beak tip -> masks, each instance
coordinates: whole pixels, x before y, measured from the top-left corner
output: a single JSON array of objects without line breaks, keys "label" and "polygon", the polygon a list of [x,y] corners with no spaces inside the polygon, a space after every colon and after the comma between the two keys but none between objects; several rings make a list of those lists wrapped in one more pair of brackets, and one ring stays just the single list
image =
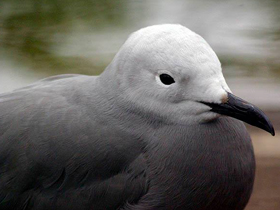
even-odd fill
[{"label": "beak tip", "polygon": [[275,131],[272,125],[270,132],[272,136],[275,136]]},{"label": "beak tip", "polygon": [[263,129],[270,133],[272,136],[275,136],[275,131],[273,125],[269,119],[264,115],[264,114],[263,112],[263,116],[265,116],[265,122],[262,124],[264,125]]}]

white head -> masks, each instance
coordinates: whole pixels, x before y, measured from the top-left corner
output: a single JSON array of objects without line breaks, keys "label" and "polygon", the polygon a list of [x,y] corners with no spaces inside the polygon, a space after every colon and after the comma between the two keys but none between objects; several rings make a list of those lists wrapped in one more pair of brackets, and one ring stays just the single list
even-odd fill
[{"label": "white head", "polygon": [[115,57],[113,61],[103,75],[110,81],[114,80],[114,88],[118,93],[119,102],[125,109],[146,115],[159,117],[169,123],[175,123],[184,124],[192,122],[205,122],[217,118],[219,115],[210,111],[210,107],[199,102],[221,103],[227,100],[227,95],[226,91],[230,92],[222,73],[221,65],[215,53],[203,38],[183,26],[179,25],[166,24],[147,27],[133,33],[125,43]]}]

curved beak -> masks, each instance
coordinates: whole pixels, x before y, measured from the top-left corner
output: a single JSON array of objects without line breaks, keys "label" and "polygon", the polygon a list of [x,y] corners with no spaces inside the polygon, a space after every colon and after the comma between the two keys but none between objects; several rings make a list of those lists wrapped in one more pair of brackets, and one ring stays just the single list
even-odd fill
[{"label": "curved beak", "polygon": [[273,136],[275,135],[275,132],[272,124],[268,118],[264,113],[264,112],[255,106],[234,95],[230,93],[228,93],[228,100],[224,103],[218,104],[214,103],[200,102],[212,108],[211,111],[217,113],[235,118],[245,122],[249,124],[260,128],[268,132]]}]

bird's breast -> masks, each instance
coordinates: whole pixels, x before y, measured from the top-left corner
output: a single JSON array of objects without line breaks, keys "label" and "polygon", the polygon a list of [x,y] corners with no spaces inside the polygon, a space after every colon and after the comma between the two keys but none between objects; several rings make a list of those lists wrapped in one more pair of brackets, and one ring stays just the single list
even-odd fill
[{"label": "bird's breast", "polygon": [[169,136],[162,131],[161,142],[157,143],[150,155],[153,163],[150,167],[151,175],[151,189],[157,189],[157,194],[160,198],[156,199],[164,198],[163,205],[177,208],[188,209],[243,209],[247,203],[252,191],[255,171],[255,163],[253,150],[250,138],[243,123],[233,119],[225,118],[212,123],[190,128],[177,128],[177,132],[173,129],[174,133]]}]

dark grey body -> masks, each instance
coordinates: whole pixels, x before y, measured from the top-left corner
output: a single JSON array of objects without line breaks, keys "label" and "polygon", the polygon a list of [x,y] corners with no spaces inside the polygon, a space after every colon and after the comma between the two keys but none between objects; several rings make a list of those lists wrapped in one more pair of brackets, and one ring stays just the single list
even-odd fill
[{"label": "dark grey body", "polygon": [[236,210],[243,209],[247,203],[252,190],[255,170],[255,162],[251,141],[243,122],[230,118],[222,118],[208,123],[189,126],[165,124],[158,120],[149,121],[144,117],[129,109],[120,111],[109,92],[103,90],[95,77],[69,75],[45,80],[28,87],[0,96],[0,209],[61,209],[65,210],[72,209],[107,209],[141,209]]}]

